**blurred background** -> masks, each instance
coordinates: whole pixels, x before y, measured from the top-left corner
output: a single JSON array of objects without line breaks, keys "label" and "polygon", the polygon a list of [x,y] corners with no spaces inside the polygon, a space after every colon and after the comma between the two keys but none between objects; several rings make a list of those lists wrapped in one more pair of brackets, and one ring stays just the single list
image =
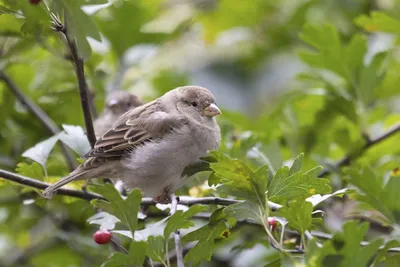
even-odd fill
[{"label": "blurred background", "polygon": [[[400,1],[396,0],[159,0],[52,0],[0,0],[0,68],[29,99],[41,107],[61,129],[62,124],[84,126],[76,78],[67,47],[59,34],[51,30],[49,11],[65,5],[71,14],[70,25],[78,39],[78,47],[85,60],[86,78],[99,114],[103,108],[106,94],[117,89],[129,91],[147,102],[178,86],[192,84],[207,87],[214,93],[223,113],[219,119],[224,138],[221,150],[234,157],[245,158],[254,164],[267,163],[275,169],[285,164],[301,152],[306,152],[305,166],[324,165],[327,169],[351,149],[363,147],[363,135],[374,136],[400,120],[399,89],[400,57],[397,37],[400,32]],[[0,266],[100,266],[107,258],[110,247],[100,247],[92,242],[92,234],[96,228],[85,221],[96,212],[88,202],[66,197],[47,202],[37,196],[34,190],[0,180]],[[18,100],[8,84],[0,81],[0,168],[50,182],[70,172],[59,146],[54,147],[45,165],[46,174],[41,166],[22,156],[23,152],[53,135]],[[203,266],[264,266],[277,254],[264,246],[266,240],[256,240],[254,230],[245,228],[233,233],[229,240],[219,243],[216,254]],[[355,163],[373,166],[383,176],[396,167],[400,149],[396,138],[365,154]],[[199,175],[197,181],[181,190],[180,194],[196,196],[216,195],[203,183],[207,176]],[[337,216],[335,207],[325,229],[339,229],[344,215],[341,205]],[[362,66],[371,66],[360,79],[353,79],[338,67],[348,63],[345,68],[358,73]],[[341,188],[345,183],[339,174],[331,177],[333,189]],[[388,16],[374,21],[368,16],[376,10]]]}]

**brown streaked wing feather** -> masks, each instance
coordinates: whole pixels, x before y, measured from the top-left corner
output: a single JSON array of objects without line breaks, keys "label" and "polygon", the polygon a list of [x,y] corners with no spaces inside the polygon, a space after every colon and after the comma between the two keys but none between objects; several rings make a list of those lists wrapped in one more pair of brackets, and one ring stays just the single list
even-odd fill
[{"label": "brown streaked wing feather", "polygon": [[130,111],[121,116],[113,128],[107,131],[96,143],[94,149],[84,156],[89,157],[122,157],[127,150],[131,151],[136,147],[150,140],[154,140],[163,136],[174,128],[179,127],[186,122],[186,117],[176,114],[170,114],[163,111],[158,101],[154,101]]}]

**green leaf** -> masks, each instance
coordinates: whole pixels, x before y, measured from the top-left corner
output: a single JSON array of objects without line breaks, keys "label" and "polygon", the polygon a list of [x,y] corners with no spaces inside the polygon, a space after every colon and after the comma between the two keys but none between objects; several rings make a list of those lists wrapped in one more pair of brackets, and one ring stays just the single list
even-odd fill
[{"label": "green leaf", "polygon": [[181,175],[183,178],[183,176],[187,176],[189,177],[199,172],[208,171],[212,171],[210,168],[209,163],[203,161],[201,162],[187,166],[185,168]]},{"label": "green leaf", "polygon": [[115,252],[110,259],[102,264],[101,267],[114,267],[131,266],[138,266],[132,264],[132,258],[127,255],[117,252]]},{"label": "green leaf", "polygon": [[326,194],[331,192],[331,189],[329,185],[329,180],[316,177],[320,170],[319,166],[306,172],[300,171],[301,167],[302,154],[296,158],[290,170],[287,166],[280,167],[272,179],[268,189],[268,196],[271,201],[279,203],[283,203],[298,198],[306,198],[312,195],[319,194]]},{"label": "green leaf", "polygon": [[373,100],[374,95],[373,94],[375,89],[379,87],[385,76],[385,72],[381,70],[384,62],[387,58],[387,53],[379,53],[375,55],[370,64],[362,68],[361,69],[359,79],[358,94],[361,99],[365,104],[369,104],[371,100]]},{"label": "green leaf", "polygon": [[355,19],[355,24],[356,24],[361,27],[368,31],[373,32],[381,31],[386,32],[398,34],[400,33],[400,21],[389,16],[386,13],[382,12],[375,11],[370,13],[370,17],[364,14],[359,16]]},{"label": "green leaf", "polygon": [[208,180],[208,184],[210,187],[214,185],[215,186],[219,184],[221,179],[221,178],[216,175],[215,172],[212,172],[209,177]]},{"label": "green leaf", "polygon": [[137,242],[133,241],[130,245],[130,249],[129,250],[128,255],[117,252],[112,255],[111,259],[105,262],[102,266],[103,267],[120,267],[124,266],[128,267],[138,267],[143,266],[146,255],[147,246],[146,242]]},{"label": "green leaf", "polygon": [[293,163],[290,169],[288,174],[289,176],[294,174],[300,171],[301,171],[302,164],[302,160],[304,156],[304,153],[302,153],[295,158]]},{"label": "green leaf", "polygon": [[262,220],[262,215],[260,209],[259,211],[259,207],[252,203],[248,201],[246,201],[227,206],[224,210],[224,212],[229,216],[233,217],[238,220],[250,219],[261,224],[263,223]]},{"label": "green leaf", "polygon": [[266,197],[265,192],[267,188],[268,178],[268,170],[266,166],[260,167],[255,173],[241,161],[237,159],[232,159],[219,152],[214,151],[209,154],[219,162],[210,163],[210,167],[214,170],[216,176],[220,177],[221,179],[222,186],[218,188],[220,192],[244,198],[263,207],[264,210],[266,206]]},{"label": "green leaf", "polygon": [[67,33],[69,40],[76,40],[78,51],[79,56],[85,60],[89,59],[91,55],[91,48],[86,38],[88,36],[89,36],[101,42],[101,37],[96,25],[93,21],[92,18],[81,10],[81,7],[77,1],[62,0],[62,4],[65,11],[65,19],[68,30]]},{"label": "green leaf", "polygon": [[101,41],[101,37],[96,25],[89,15],[88,15],[81,10],[81,6],[79,6],[77,1],[70,1],[62,0],[66,9],[69,14],[73,15],[70,22],[74,23],[71,26],[73,27],[73,31],[75,32],[79,32],[79,36],[82,33],[83,36],[89,36],[97,40],[97,41]]},{"label": "green leaf", "polygon": [[91,147],[86,134],[81,126],[66,125],[64,123],[62,126],[65,132],[61,132],[59,136],[59,139],[81,156],[85,154],[90,151]]},{"label": "green leaf", "polygon": [[395,256],[387,257],[386,259],[383,266],[388,267],[398,267],[400,264],[400,255],[393,255]]},{"label": "green leaf", "polygon": [[132,241],[130,247],[128,254],[131,259],[132,259],[131,264],[133,264],[136,266],[143,266],[145,259],[147,248],[147,243],[145,242],[138,242]]},{"label": "green leaf", "polygon": [[364,36],[355,33],[347,47],[342,45],[338,31],[333,25],[327,24],[321,26],[305,24],[303,30],[299,37],[307,43],[315,48],[319,52],[300,51],[299,56],[302,60],[311,66],[316,68],[329,70],[341,76],[347,80],[349,84],[354,85],[357,79],[358,70],[363,64],[364,55],[367,49],[366,40]]},{"label": "green leaf", "polygon": [[395,223],[400,221],[400,202],[398,199],[398,193],[396,189],[400,185],[400,181],[399,177],[390,177],[385,187],[383,187],[382,182],[375,174],[370,168],[366,167],[360,172],[357,170],[349,168],[344,170],[345,178],[351,183],[359,188],[365,195],[356,195],[355,198],[360,201],[364,202],[370,205],[385,215],[387,219]]},{"label": "green leaf", "polygon": [[147,249],[146,254],[150,259],[163,263],[164,263],[164,247],[165,249],[164,243],[164,239],[160,236],[152,237],[154,236],[149,236],[148,241]]},{"label": "green leaf", "polygon": [[191,207],[190,207],[188,211],[184,212],[181,210],[177,210],[176,213],[169,218],[166,226],[164,229],[164,239],[168,239],[172,232],[173,232],[179,229],[186,229],[191,227],[195,225],[194,224],[193,222],[189,220],[194,214],[204,211],[207,207],[199,205],[195,205]]},{"label": "green leaf", "polygon": [[388,250],[391,248],[398,247],[400,246],[400,242],[396,240],[389,240],[384,246],[377,254],[374,260],[373,266],[378,266],[376,265],[380,263],[378,262],[386,261],[384,260],[388,258],[387,254],[386,256]]},{"label": "green leaf", "polygon": [[17,165],[16,172],[22,175],[33,178],[39,180],[43,180],[44,176],[43,168],[36,162],[33,162],[33,163],[29,165],[28,163],[18,163]]},{"label": "green leaf", "polygon": [[198,243],[186,254],[184,258],[185,262],[193,262],[194,265],[196,265],[203,260],[210,260],[213,251],[214,243],[216,239],[227,238],[229,235],[229,231],[226,224],[233,225],[229,218],[227,217],[222,208],[213,212],[213,214],[211,215],[209,224],[199,228],[198,229],[187,234],[182,238],[182,242],[187,242],[198,241]]},{"label": "green leaf", "polygon": [[91,224],[96,224],[100,226],[99,228],[102,230],[110,230],[114,229],[116,223],[121,221],[118,218],[113,215],[106,212],[99,212],[87,219],[87,221]]},{"label": "green leaf", "polygon": [[99,200],[93,203],[97,206],[116,216],[124,225],[128,227],[134,237],[134,233],[137,227],[137,216],[140,206],[142,198],[141,191],[137,189],[133,190],[128,196],[126,200],[123,200],[119,193],[112,184],[106,184],[104,185],[94,185],[93,190],[101,195],[106,198],[110,202]]},{"label": "green leaf", "polygon": [[313,207],[311,203],[307,201],[301,200],[295,200],[290,203],[288,207],[284,207],[279,210],[279,214],[287,219],[290,222],[288,223],[290,227],[297,230],[300,234],[304,234],[306,230],[310,229],[312,224],[312,217]]},{"label": "green leaf", "polygon": [[355,221],[349,221],[343,227],[343,232],[338,232],[329,240],[324,242],[322,248],[318,247],[314,240],[309,240],[306,258],[307,266],[317,267],[318,266],[337,266],[341,267],[354,266],[367,266],[374,256],[377,250],[382,243],[382,240],[376,240],[365,246],[360,246],[360,242],[362,242],[368,229],[368,224]]},{"label": "green leaf", "polygon": [[199,240],[195,247],[194,247],[185,255],[184,260],[186,262],[193,262],[194,264],[198,263],[203,260],[210,260],[212,255],[215,239],[223,238],[228,234],[226,226],[223,220],[222,220],[217,223],[213,224],[208,224],[194,231],[189,233],[182,238],[182,242],[189,242]]},{"label": "green leaf", "polygon": [[1,5],[0,6],[0,15],[5,14],[17,14],[17,12],[10,9]]},{"label": "green leaf", "polygon": [[35,145],[34,147],[30,148],[24,152],[23,152],[22,156],[25,157],[29,158],[35,161],[41,165],[45,171],[46,173],[46,165],[47,159],[54,146],[58,140],[58,135],[55,135]]},{"label": "green leaf", "polygon": [[[150,34],[142,32],[141,27],[147,22],[159,15],[160,11],[160,4],[164,1],[160,0],[155,0],[151,1],[119,1],[118,5],[112,5],[107,9],[96,14],[96,22],[105,37],[110,41],[112,49],[120,58],[127,50],[135,45],[148,43],[157,44],[169,37],[169,35],[161,34]],[[109,19],[111,17],[115,20],[111,24]],[[132,19],[132,14],[135,14],[135,20]],[[124,39],[120,37],[124,35]]]},{"label": "green leaf", "polygon": [[214,247],[214,242],[207,243],[199,242],[192,248],[189,251],[185,256],[184,258],[184,262],[192,262],[195,264],[199,263],[204,260],[210,261]]}]

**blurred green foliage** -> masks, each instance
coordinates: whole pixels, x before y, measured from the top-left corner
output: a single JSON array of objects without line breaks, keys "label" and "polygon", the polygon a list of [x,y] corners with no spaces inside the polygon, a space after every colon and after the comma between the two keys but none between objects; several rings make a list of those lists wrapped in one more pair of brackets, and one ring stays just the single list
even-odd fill
[{"label": "blurred green foliage", "polygon": [[[0,266],[140,266],[151,261],[173,266],[163,255],[174,250],[172,233],[179,228],[186,251],[185,262],[188,266],[295,266],[400,266],[400,256],[387,251],[400,245],[398,189],[400,153],[400,134],[395,134],[365,149],[369,142],[400,123],[400,63],[399,50],[400,0],[336,0],[256,0],[250,1],[224,0],[42,0],[37,5],[28,0],[0,0],[0,72],[9,76],[26,96],[39,106],[62,130],[63,134],[54,136],[18,100],[5,82],[0,81],[0,168],[46,182],[54,182],[69,172],[63,153],[56,142],[64,142],[71,148],[77,164],[88,145],[83,130],[83,115],[71,56],[62,34],[51,29],[51,20],[55,18],[66,24],[68,36],[76,39],[79,55],[84,59],[86,78],[97,110],[102,111],[106,94],[113,89],[127,90],[148,101],[177,86],[193,83],[209,87],[215,94],[224,114],[218,118],[223,136],[221,147],[207,158],[213,171],[198,174],[195,180],[179,190],[179,195],[227,197],[243,201],[230,206],[197,205],[163,218],[146,218],[139,212],[140,192],[135,190],[124,200],[111,185],[96,185],[89,188],[108,198],[112,203],[97,200],[90,202],[70,197],[55,197],[50,201],[40,197],[37,190],[0,179]],[[110,247],[96,245],[91,238],[98,227],[109,229],[126,249],[127,253],[110,251]],[[334,233],[329,240],[307,237],[310,229]],[[302,257],[276,251],[269,243],[289,249],[304,249]],[[348,168],[339,169],[335,162],[348,154],[351,158]],[[268,207],[268,200],[283,205],[279,211],[271,211]],[[273,232],[267,221],[269,217],[277,218],[278,226]],[[163,206],[149,207],[149,213],[161,214]],[[298,231],[294,237],[286,232],[280,240],[283,228]],[[318,179],[322,167],[330,174]],[[79,182],[67,186],[80,189]],[[367,221],[361,224],[350,219]]]}]

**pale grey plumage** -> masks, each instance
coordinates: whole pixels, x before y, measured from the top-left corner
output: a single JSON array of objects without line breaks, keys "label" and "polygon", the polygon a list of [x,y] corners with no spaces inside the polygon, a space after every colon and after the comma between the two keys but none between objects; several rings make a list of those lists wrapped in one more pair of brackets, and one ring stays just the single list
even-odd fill
[{"label": "pale grey plumage", "polygon": [[106,131],[110,129],[120,116],[129,110],[137,107],[143,104],[137,96],[121,90],[117,90],[110,93],[107,97],[105,103],[104,109],[102,113],[93,123],[96,136],[97,139],[101,137]]},{"label": "pale grey plumage", "polygon": [[140,188],[146,196],[157,197],[162,201],[183,184],[187,179],[182,179],[181,174],[186,166],[199,162],[201,157],[206,155],[208,150],[213,150],[218,148],[221,139],[220,129],[214,117],[221,113],[215,104],[215,98],[208,89],[195,86],[187,86],[174,89],[154,101],[129,111],[122,115],[114,125],[96,143],[94,149],[87,154],[88,160],[68,176],[62,179],[45,190],[43,194],[50,197],[58,188],[71,181],[80,179],[107,178],[121,179],[127,189]]}]

